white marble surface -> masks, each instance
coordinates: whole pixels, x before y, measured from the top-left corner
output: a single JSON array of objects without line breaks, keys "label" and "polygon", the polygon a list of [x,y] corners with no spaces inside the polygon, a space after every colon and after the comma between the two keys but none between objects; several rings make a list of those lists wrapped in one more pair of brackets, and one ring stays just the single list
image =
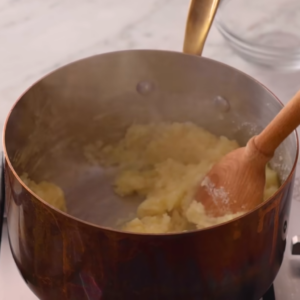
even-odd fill
[{"label": "white marble surface", "polygon": [[[182,47],[185,23],[189,0],[44,0],[0,0],[0,127],[4,124],[6,116],[14,102],[22,92],[42,76],[58,67],[77,59],[92,55],[115,50],[139,48],[175,50],[180,51]],[[300,88],[300,72],[286,73],[278,73],[255,66],[239,58],[227,45],[213,25],[203,55],[229,64],[251,75],[263,83],[285,102]],[[36,299],[22,280],[12,262],[5,234],[0,257],[0,299],[16,299],[32,300]]]},{"label": "white marble surface", "polygon": [[[77,59],[99,53],[123,49],[142,48],[154,49],[181,50],[182,46],[185,23],[188,7],[188,0],[67,0],[18,0],[0,0],[0,126],[2,127],[6,116],[13,103],[25,89],[42,76],[60,66]],[[217,30],[213,27],[208,38],[203,55],[224,62],[244,71],[264,83],[284,101],[288,99],[300,86],[300,72],[296,72],[287,74],[274,72],[262,69],[244,61],[230,49],[219,34]]]}]

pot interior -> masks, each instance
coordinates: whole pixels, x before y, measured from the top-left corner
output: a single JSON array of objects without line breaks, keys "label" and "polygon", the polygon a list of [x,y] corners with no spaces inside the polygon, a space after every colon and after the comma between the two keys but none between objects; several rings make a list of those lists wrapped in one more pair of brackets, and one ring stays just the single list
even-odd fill
[{"label": "pot interior", "polygon": [[[84,153],[85,146],[100,139],[105,143],[115,143],[123,136],[127,128],[133,124],[146,124],[154,122],[192,122],[207,129],[214,134],[234,138],[243,146],[251,136],[260,132],[280,110],[282,106],[268,90],[248,76],[226,65],[204,58],[172,52],[140,50],[133,50],[99,55],[76,62],[59,69],[42,79],[27,91],[16,104],[8,118],[4,139],[8,158],[18,175],[28,173],[30,178],[38,182],[44,180],[51,181],[63,189],[66,197],[68,213],[73,216],[102,226],[114,226],[117,220],[134,212],[141,200],[134,197],[129,200],[120,199],[113,191],[112,182],[114,171],[89,164]],[[296,134],[292,133],[277,150],[271,164],[275,170],[279,172],[282,184],[290,173],[295,162],[297,147]]]}]

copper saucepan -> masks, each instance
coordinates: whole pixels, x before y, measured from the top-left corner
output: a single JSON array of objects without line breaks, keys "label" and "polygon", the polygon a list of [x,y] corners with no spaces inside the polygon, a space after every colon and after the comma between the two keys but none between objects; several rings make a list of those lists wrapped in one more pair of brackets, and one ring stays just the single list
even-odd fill
[{"label": "copper saucepan", "polygon": [[[177,234],[136,234],[110,229],[114,220],[134,208],[135,203],[123,201],[113,193],[108,176],[102,168],[89,166],[82,153],[83,145],[101,138],[105,143],[118,140],[130,124],[158,121],[191,121],[218,135],[225,135],[244,144],[250,136],[261,131],[280,110],[282,105],[273,94],[255,80],[235,69],[215,61],[197,56],[165,51],[145,50],[133,50],[103,54],[78,61],[57,70],[33,85],[18,101],[10,112],[4,131],[5,171],[5,180],[9,237],[14,259],[27,284],[40,299],[190,299],[257,300],[264,294],[273,281],[281,265],[286,244],[286,235],[298,150],[297,132],[290,135],[277,151],[272,163],[282,178],[282,185],[275,195],[254,210],[234,220],[207,229]],[[26,171],[34,181],[47,180],[54,182],[64,190],[67,202],[68,214],[62,212],[48,204],[28,189],[19,176]],[[189,48],[187,35],[186,52],[201,53],[202,45],[196,43]]]}]

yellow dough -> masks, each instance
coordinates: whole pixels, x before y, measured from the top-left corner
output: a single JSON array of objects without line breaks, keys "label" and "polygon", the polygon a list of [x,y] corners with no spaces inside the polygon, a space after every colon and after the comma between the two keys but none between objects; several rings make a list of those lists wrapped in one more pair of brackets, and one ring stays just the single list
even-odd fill
[{"label": "yellow dough", "polygon": [[64,198],[64,193],[61,188],[51,182],[43,181],[37,184],[37,183],[28,178],[28,176],[25,172],[20,178],[25,184],[28,188],[42,199],[47,202],[54,207],[60,210],[65,212],[67,211],[65,197]]},{"label": "yellow dough", "polygon": [[[191,229],[202,228],[227,221],[243,213],[217,218],[213,218],[206,215],[203,205],[193,200],[196,187],[211,167],[227,153],[239,147],[238,143],[223,136],[218,137],[192,123],[159,123],[161,124],[138,125],[132,125],[127,131],[124,138],[116,145],[102,146],[101,150],[102,164],[119,167],[120,171],[115,182],[115,190],[118,195],[123,196],[138,194],[144,198],[137,211],[137,217],[124,225],[123,230],[132,232],[149,233],[162,233],[181,232]],[[266,171],[266,184],[264,198],[268,199],[279,187],[278,175],[267,166]]]}]

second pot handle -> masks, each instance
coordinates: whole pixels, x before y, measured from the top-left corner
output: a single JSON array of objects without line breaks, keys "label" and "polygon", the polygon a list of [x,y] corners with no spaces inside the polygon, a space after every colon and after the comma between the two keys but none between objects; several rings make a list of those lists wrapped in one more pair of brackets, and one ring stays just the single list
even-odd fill
[{"label": "second pot handle", "polygon": [[4,219],[5,201],[5,191],[4,170],[4,166],[5,164],[4,159],[4,155],[0,152],[0,174],[0,247],[1,249],[1,244],[2,234]]}]

